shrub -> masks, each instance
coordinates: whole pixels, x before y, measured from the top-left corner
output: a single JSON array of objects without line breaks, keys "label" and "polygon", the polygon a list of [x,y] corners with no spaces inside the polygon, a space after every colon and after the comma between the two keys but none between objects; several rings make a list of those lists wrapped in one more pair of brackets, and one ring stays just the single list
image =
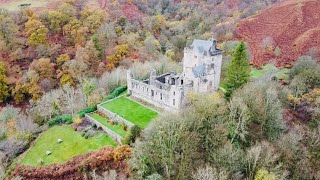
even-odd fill
[{"label": "shrub", "polygon": [[78,114],[80,118],[82,118],[86,115],[85,114],[93,112],[97,110],[97,106],[91,106],[93,107],[89,107],[85,109],[84,109],[77,113]]},{"label": "shrub", "polygon": [[131,144],[135,142],[137,137],[139,137],[141,132],[141,128],[135,125],[136,126],[134,126],[129,130],[129,134],[128,132],[125,138],[124,136],[123,143],[126,144]]},{"label": "shrub", "polygon": [[121,94],[122,93],[126,91],[127,90],[127,86],[123,86],[119,87],[112,91],[112,93],[111,93],[104,99],[105,101],[108,100],[115,98]]},{"label": "shrub", "polygon": [[5,138],[6,140],[7,134],[7,130],[6,129],[1,127],[0,130],[0,141],[4,140]]},{"label": "shrub", "polygon": [[70,124],[73,122],[72,115],[70,114],[66,114],[64,115],[58,116],[48,121],[48,125],[51,126],[63,123]]},{"label": "shrub", "polygon": [[5,122],[12,119],[15,119],[19,113],[20,109],[19,108],[15,108],[11,105],[7,106],[3,108],[2,109],[0,112],[0,121]]}]

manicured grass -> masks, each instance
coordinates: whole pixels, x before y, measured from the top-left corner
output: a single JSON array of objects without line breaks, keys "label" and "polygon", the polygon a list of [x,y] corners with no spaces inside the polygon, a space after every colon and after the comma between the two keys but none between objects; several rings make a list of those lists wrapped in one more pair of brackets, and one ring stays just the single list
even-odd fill
[{"label": "manicured grass", "polygon": [[114,125],[111,124],[107,122],[109,120],[106,118],[102,117],[98,114],[97,113],[93,113],[89,115],[91,116],[91,117],[99,122],[108,128],[122,137],[125,137],[127,133],[120,124]]},{"label": "manicured grass", "polygon": [[[38,161],[42,159],[44,163],[42,165],[46,165],[56,163],[62,163],[77,155],[79,155],[90,151],[97,150],[105,146],[117,146],[116,142],[111,138],[104,134],[100,134],[94,137],[86,139],[83,137],[70,126],[54,126],[42,134],[36,142],[34,146],[28,151],[26,155],[22,160],[21,164],[25,165],[38,166],[42,166]],[[46,156],[46,151],[52,151],[52,155]],[[64,141],[59,144],[56,140],[60,138]]]},{"label": "manicured grass", "polygon": [[103,107],[111,111],[120,115],[127,120],[138,126],[142,128],[146,128],[147,126],[151,121],[153,119],[157,116],[157,112],[154,111],[124,97],[122,97],[117,99],[103,105]]}]

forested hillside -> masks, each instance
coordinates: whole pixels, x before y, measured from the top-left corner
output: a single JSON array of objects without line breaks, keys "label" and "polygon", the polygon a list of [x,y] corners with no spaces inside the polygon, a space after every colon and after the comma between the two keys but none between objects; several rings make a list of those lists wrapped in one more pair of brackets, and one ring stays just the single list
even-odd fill
[{"label": "forested hillside", "polygon": [[[290,0],[183,0],[50,0],[46,1],[22,0],[0,0],[0,178],[13,179],[135,179],[162,180],[166,179],[223,180],[251,180],[320,179],[320,68],[318,56],[313,50],[297,51],[308,44],[305,40],[312,37],[317,30],[312,23],[302,26],[318,14],[310,7],[313,16],[306,15],[309,11],[305,4],[315,4],[316,0],[302,0],[297,4]],[[155,69],[157,74],[182,71],[183,50],[195,39],[208,39],[213,37],[218,40],[218,46],[223,52],[222,74],[220,88],[214,92],[202,93],[190,92],[186,94],[182,109],[178,112],[169,112],[131,96],[127,87],[127,68],[139,80],[148,78],[150,70]],[[266,16],[278,21],[283,15],[274,9],[284,12],[282,8],[288,5],[292,13],[297,7],[303,15],[293,13],[293,18],[282,18],[287,23],[279,24],[275,29],[283,32],[278,35],[274,28],[265,28]],[[298,16],[302,18],[299,31],[291,29]],[[283,42],[297,42],[293,50]],[[261,40],[265,51],[259,51]],[[265,37],[269,32],[274,38]],[[274,66],[287,67],[279,70]],[[276,57],[274,62],[270,58]],[[297,33],[291,36],[292,31]]]},{"label": "forested hillside", "polygon": [[1,101],[13,101],[17,104],[30,100],[38,100],[44,93],[67,84],[73,86],[78,84],[85,78],[100,77],[105,71],[110,71],[119,66],[128,66],[136,61],[143,62],[152,60],[157,62],[160,58],[175,62],[181,61],[184,47],[189,44],[194,38],[207,39],[214,36],[221,42],[234,38],[235,25],[239,20],[254,14],[258,11],[278,1],[229,1],[171,1],[167,0],[159,1],[88,1],[79,0],[57,1],[52,0],[33,8],[34,1],[8,1],[2,2],[1,18],[0,55],[1,61],[6,69],[4,83],[10,87],[4,89],[0,97]]},{"label": "forested hillside", "polygon": [[255,16],[248,18],[240,22],[236,33],[238,38],[243,39],[247,42],[253,55],[252,63],[257,66],[260,66],[273,61],[278,66],[282,67],[291,66],[300,55],[307,54],[314,57],[319,57],[320,25],[319,23],[320,13],[318,9],[320,2],[316,0],[306,0],[302,1],[290,0],[281,3],[265,10],[264,10]]}]

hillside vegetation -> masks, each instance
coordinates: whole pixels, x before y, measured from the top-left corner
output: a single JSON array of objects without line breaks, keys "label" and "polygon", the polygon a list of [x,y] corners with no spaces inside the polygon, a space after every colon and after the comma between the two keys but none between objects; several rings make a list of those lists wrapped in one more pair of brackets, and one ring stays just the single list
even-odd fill
[{"label": "hillside vegetation", "polygon": [[320,2],[316,0],[303,0],[299,1],[295,0],[288,0],[265,10],[254,16],[240,21],[236,33],[237,38],[242,39],[248,43],[251,52],[253,56],[252,63],[257,66],[260,66],[270,62],[274,62],[278,66],[282,67],[291,66],[299,56],[306,54],[315,57],[319,57],[320,53],[319,49],[320,35],[320,21],[319,23],[320,13],[319,8]]}]

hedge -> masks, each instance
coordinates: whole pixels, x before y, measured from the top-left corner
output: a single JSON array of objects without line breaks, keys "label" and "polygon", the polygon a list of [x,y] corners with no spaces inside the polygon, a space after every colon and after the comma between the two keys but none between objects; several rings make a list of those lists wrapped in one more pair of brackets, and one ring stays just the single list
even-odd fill
[{"label": "hedge", "polygon": [[123,86],[119,87],[112,91],[113,92],[109,94],[104,100],[104,101],[112,99],[117,97],[118,96],[122,93],[126,91],[127,90],[127,86]]},{"label": "hedge", "polygon": [[[73,119],[71,114],[67,114],[59,116],[58,116],[49,120],[48,123],[49,126],[52,126],[58,124],[64,123],[69,124],[73,123]],[[112,91],[104,100],[109,100],[115,98],[127,90],[127,86],[121,86]],[[86,115],[85,114],[93,112],[97,110],[97,106],[93,106],[82,110],[77,113],[81,119],[82,118]]]},{"label": "hedge", "polygon": [[89,107],[78,112],[77,114],[78,114],[80,118],[82,118],[86,115],[85,114],[93,112],[97,110],[97,106],[91,106],[93,107]]},{"label": "hedge", "polygon": [[73,122],[72,117],[72,115],[70,114],[63,114],[65,115],[58,116],[49,120],[48,123],[49,126],[53,126],[54,125],[63,123],[70,124]]}]

